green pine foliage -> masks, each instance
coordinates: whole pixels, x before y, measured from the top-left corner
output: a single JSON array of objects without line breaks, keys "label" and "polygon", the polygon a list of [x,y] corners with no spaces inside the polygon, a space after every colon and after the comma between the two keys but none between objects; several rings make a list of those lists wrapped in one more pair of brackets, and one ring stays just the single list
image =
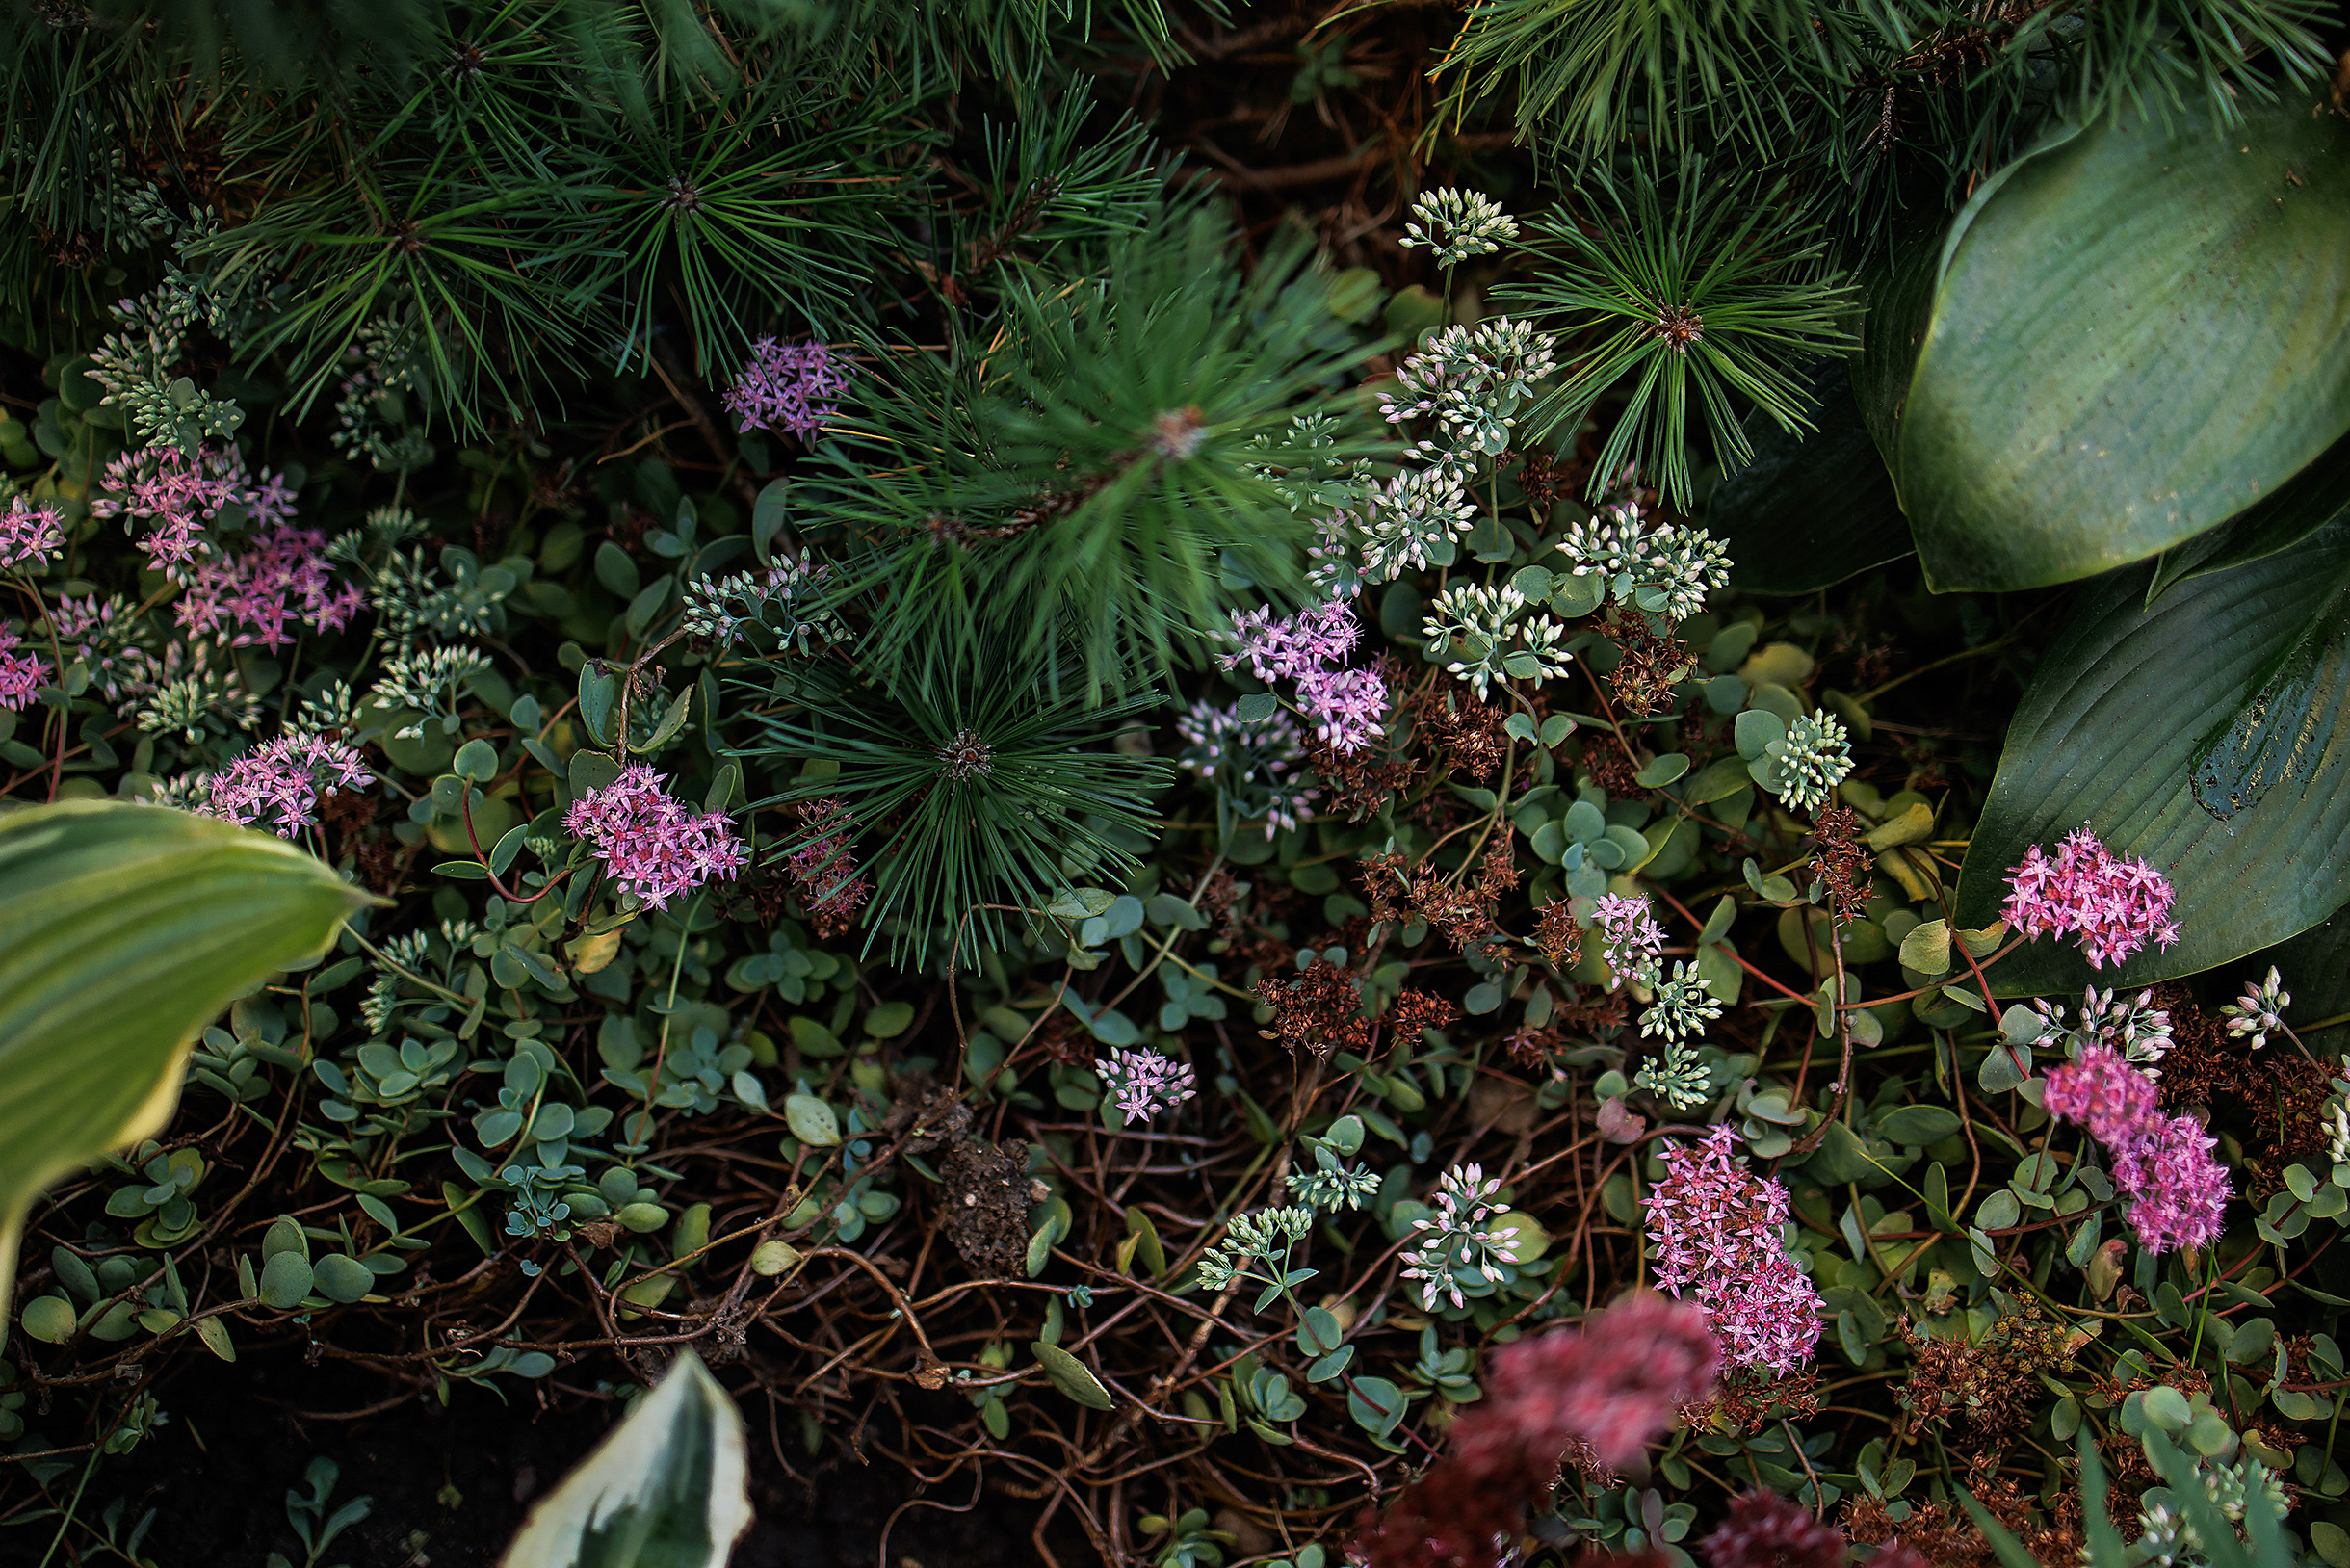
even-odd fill
[{"label": "green pine foliage", "polygon": [[1328,284],[1303,233],[1281,234],[1249,268],[1237,253],[1231,221],[1223,212],[1185,199],[1102,247],[1098,273],[1062,280],[1032,271],[1001,278],[1002,318],[939,354],[891,356],[836,453],[845,468],[822,507],[858,532],[868,553],[861,587],[888,595],[873,657],[895,671],[923,662],[944,625],[1010,638],[1022,660],[1040,660],[1058,639],[1076,637],[1077,672],[1089,695],[1125,687],[1133,673],[1200,664],[1227,623],[1235,589],[1295,599],[1309,526],[1279,483],[1292,421],[1319,414],[1345,419],[1345,453],[1369,455],[1371,434],[1342,390],[1344,376],[1370,349],[1332,317]]},{"label": "green pine foliage", "polygon": [[[962,964],[1005,948],[1011,932],[1037,925],[1047,905],[1075,886],[1124,881],[1155,836],[1151,794],[1172,780],[1164,764],[1107,748],[1119,723],[1158,704],[1156,693],[1093,705],[1071,695],[1065,657],[1050,650],[1041,661],[1000,632],[950,643],[918,679],[893,680],[847,662],[769,661],[770,683],[745,690],[758,738],[740,754],[770,764],[800,764],[797,780],[760,806],[836,800],[862,833],[858,854],[874,881],[863,918],[868,951],[888,932],[888,956],[901,968],[922,969],[930,954],[951,954]],[[843,827],[828,812],[778,845],[770,859],[787,862]]]},{"label": "green pine foliage", "polygon": [[[1056,134],[1004,136],[1002,148],[1083,210],[1095,186],[1133,178],[1136,131],[1110,135],[1064,168],[1084,94],[1051,39],[1094,37],[1090,13],[1025,0],[952,9],[885,0],[840,8],[749,0],[711,8],[532,0],[472,6],[409,1],[403,6],[295,8],[284,26],[231,6],[192,3],[82,28],[50,26],[34,7],[13,15],[0,153],[13,188],[0,207],[0,310],[39,352],[88,338],[119,289],[101,279],[98,256],[128,246],[216,289],[233,278],[268,301],[225,345],[240,364],[283,376],[299,409],[329,400],[356,355],[388,379],[407,378],[438,418],[468,433],[565,400],[595,375],[648,373],[663,359],[698,378],[718,379],[761,333],[846,335],[877,307],[867,285],[889,256],[941,217],[927,159],[956,61],[975,52],[1024,77],[1025,107]],[[219,220],[175,253],[135,221],[155,203]],[[1118,13],[1162,49],[1167,30],[1154,4]],[[376,349],[402,343],[405,361],[384,364]]]},{"label": "green pine foliage", "polygon": [[1689,153],[1663,178],[1643,163],[1623,180],[1596,170],[1579,191],[1583,208],[1601,219],[1591,229],[1563,211],[1534,222],[1534,281],[1502,293],[1547,325],[1596,344],[1528,418],[1538,434],[1583,420],[1603,392],[1629,381],[1625,405],[1594,468],[1599,483],[1632,466],[1638,474],[1655,476],[1673,505],[1691,495],[1692,425],[1699,423],[1727,466],[1742,463],[1752,453],[1739,422],[1746,407],[1758,408],[1784,428],[1805,426],[1809,399],[1800,371],[1808,358],[1849,352],[1858,342],[1848,327],[1859,301],[1857,288],[1826,263],[1827,244],[1815,225],[1789,227],[1785,189],[1709,171],[1702,157]]},{"label": "green pine foliage", "polygon": [[1486,98],[1511,97],[1522,134],[1570,163],[1597,158],[1636,134],[1677,145],[1742,146],[1752,158],[1825,156],[1849,175],[1862,158],[1883,159],[1898,145],[1962,170],[1978,157],[2002,155],[2011,137],[2039,116],[2199,105],[2232,121],[2240,96],[2269,101],[2272,68],[2298,85],[2321,78],[2329,62],[2314,34],[2328,9],[2318,0],[2132,0],[2124,4],[2023,4],[1998,8],[1880,0],[1839,5],[1811,0],[1484,0],[1470,10],[1441,66],[1451,81],[1446,106],[1456,118]]},{"label": "green pine foliage", "polygon": [[[1510,104],[1520,137],[1577,188],[1577,199],[1543,230],[1534,282],[1514,298],[1557,308],[1584,333],[1590,353],[1554,396],[1554,412],[1579,416],[1605,391],[1627,401],[1602,470],[1630,459],[1685,503],[1708,461],[1733,472],[1751,456],[1740,427],[1758,412],[1785,431],[1803,430],[1805,361],[1850,352],[1863,319],[1846,273],[1879,265],[1897,245],[1933,234],[1984,180],[2057,123],[2126,115],[2227,127],[2281,92],[2317,90],[2333,67],[2318,36],[2335,10],[2320,0],[2028,2],[1998,8],[1893,0],[1483,0],[1470,9],[1439,66],[1452,125],[1485,105]],[[1679,311],[1704,318],[1684,357],[1659,325]]]}]

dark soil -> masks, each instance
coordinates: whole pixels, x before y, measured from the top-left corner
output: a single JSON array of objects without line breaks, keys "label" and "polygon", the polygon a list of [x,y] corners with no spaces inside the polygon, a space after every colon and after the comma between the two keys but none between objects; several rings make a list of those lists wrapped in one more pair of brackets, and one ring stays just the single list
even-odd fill
[{"label": "dark soil", "polygon": [[[341,1533],[321,1561],[329,1568],[490,1568],[536,1501],[598,1442],[616,1416],[616,1404],[527,1385],[504,1403],[483,1388],[454,1386],[448,1408],[428,1398],[353,1420],[331,1415],[382,1388],[369,1376],[285,1358],[248,1358],[234,1366],[184,1358],[155,1389],[171,1420],[135,1452],[103,1468],[79,1512],[91,1519],[121,1497],[123,1531],[149,1508],[159,1515],[140,1553],[165,1568],[259,1568],[268,1552],[282,1552],[300,1568],[304,1555],[285,1510],[288,1488],[304,1491],[303,1471],[316,1454],[334,1458],[342,1473],[326,1512],[358,1496],[372,1500],[368,1517]],[[833,1440],[811,1461],[787,1419],[778,1436],[804,1482],[786,1473],[757,1413],[765,1402],[754,1391],[742,1403],[750,1417],[750,1487],[756,1519],[731,1560],[736,1568],[1031,1568],[1040,1561],[1030,1535],[1041,1503],[988,1495],[973,1509],[967,1486],[952,1486],[931,1504],[905,1507],[907,1477],[886,1456],[861,1467]],[[0,1563],[37,1562],[50,1530],[39,1526],[0,1535]],[[1095,1560],[1081,1534],[1062,1520],[1047,1539],[1068,1568]]]}]

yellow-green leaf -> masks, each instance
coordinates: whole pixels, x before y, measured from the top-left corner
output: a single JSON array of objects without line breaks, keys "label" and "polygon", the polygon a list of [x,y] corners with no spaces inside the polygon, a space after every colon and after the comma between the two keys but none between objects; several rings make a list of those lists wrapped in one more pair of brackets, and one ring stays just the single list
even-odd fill
[{"label": "yellow-green leaf", "polygon": [[24,1214],[43,1186],[97,1157],[163,1130],[175,1104],[188,1049],[200,1029],[236,996],[298,959],[319,952],[366,895],[290,843],[230,823],[169,809],[106,801],[71,801],[0,815],[0,1305],[4,1305]]},{"label": "yellow-green leaf", "polygon": [[1107,1411],[1115,1407],[1111,1396],[1081,1359],[1063,1348],[1038,1341],[1031,1344],[1031,1348],[1056,1388],[1074,1401],[1088,1408]]}]

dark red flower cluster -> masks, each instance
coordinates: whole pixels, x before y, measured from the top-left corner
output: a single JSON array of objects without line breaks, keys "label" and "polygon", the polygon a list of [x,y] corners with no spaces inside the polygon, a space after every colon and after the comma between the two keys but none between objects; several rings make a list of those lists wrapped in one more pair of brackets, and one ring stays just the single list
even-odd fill
[{"label": "dark red flower cluster", "polygon": [[1527,1505],[1542,1498],[1555,1477],[1561,1456],[1580,1438],[1602,1465],[1623,1468],[1670,1424],[1677,1407],[1703,1396],[1716,1372],[1719,1352],[1701,1310],[1657,1296],[1643,1296],[1588,1320],[1581,1332],[1556,1331],[1509,1345],[1493,1353],[1485,1397],[1456,1421],[1447,1455],[1400,1497],[1385,1517],[1367,1516],[1356,1547],[1373,1568],[1494,1568],[1500,1544],[1514,1538]]},{"label": "dark red flower cluster", "polygon": [[1848,1539],[1839,1527],[1815,1519],[1811,1511],[1789,1499],[1759,1489],[1745,1494],[1733,1501],[1726,1520],[1704,1544],[1711,1568],[1842,1568]]},{"label": "dark red flower cluster", "polygon": [[[1817,1519],[1800,1503],[1769,1491],[1756,1490],[1734,1500],[1724,1524],[1703,1544],[1711,1568],[1844,1568],[1848,1538],[1840,1527]],[[1928,1568],[1922,1556],[1896,1539],[1884,1542],[1861,1568]]]}]

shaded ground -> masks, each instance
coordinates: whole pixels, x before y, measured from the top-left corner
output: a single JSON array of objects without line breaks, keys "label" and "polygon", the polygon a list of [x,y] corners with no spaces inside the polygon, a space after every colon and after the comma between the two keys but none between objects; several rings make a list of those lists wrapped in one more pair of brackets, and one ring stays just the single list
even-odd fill
[{"label": "shaded ground", "polygon": [[[481,1388],[456,1388],[449,1408],[425,1400],[354,1420],[325,1419],[346,1398],[380,1390],[372,1378],[280,1356],[229,1365],[185,1358],[159,1393],[173,1419],[134,1453],[102,1471],[81,1512],[92,1520],[117,1498],[124,1499],[122,1532],[151,1507],[159,1516],[140,1554],[170,1568],[259,1568],[268,1552],[282,1552],[300,1568],[304,1555],[284,1505],[287,1488],[304,1489],[302,1471],[317,1454],[333,1458],[342,1473],[326,1512],[361,1495],[371,1500],[368,1517],[343,1531],[320,1560],[327,1568],[488,1568],[536,1500],[598,1441],[612,1417],[591,1401],[556,1394],[542,1406],[533,1390],[505,1404]],[[990,1496],[969,1512],[946,1511],[968,1500],[963,1492],[891,1517],[904,1500],[903,1478],[886,1459],[862,1467],[837,1450],[811,1465],[789,1430],[780,1435],[808,1486],[784,1474],[767,1432],[752,1430],[750,1458],[755,1523],[732,1560],[738,1568],[1028,1568],[1038,1560],[1029,1537],[1036,1503]],[[0,1535],[0,1562],[38,1562],[53,1522]],[[1082,1534],[1055,1546],[1068,1563],[1088,1561]],[[889,1525],[887,1558],[880,1555],[883,1525]]]}]

